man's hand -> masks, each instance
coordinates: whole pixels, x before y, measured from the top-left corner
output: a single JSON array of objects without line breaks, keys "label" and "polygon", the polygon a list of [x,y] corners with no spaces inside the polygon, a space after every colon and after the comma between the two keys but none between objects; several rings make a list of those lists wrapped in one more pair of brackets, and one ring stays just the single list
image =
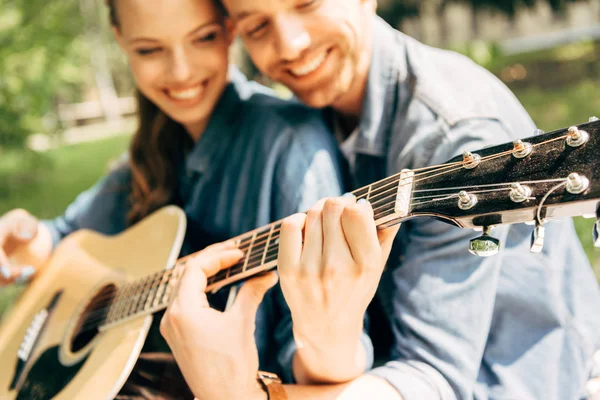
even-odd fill
[{"label": "man's hand", "polygon": [[366,359],[365,352],[359,341],[363,327],[364,314],[375,293],[398,227],[377,231],[373,216],[373,209],[368,202],[361,200],[357,203],[353,196],[322,200],[306,214],[298,214],[284,220],[281,231],[278,265],[281,287],[292,314],[294,335],[299,348],[294,359],[294,375],[299,383],[332,383],[348,381],[364,373]]},{"label": "man's hand", "polygon": [[35,274],[35,268],[31,266],[20,267],[11,265],[8,256],[19,246],[28,244],[35,238],[38,232],[38,220],[26,211],[19,209],[15,209],[0,217],[0,287],[10,284],[16,281],[21,283],[30,279]]},{"label": "man's hand", "polygon": [[232,400],[237,399],[264,400],[268,397],[257,382],[258,354],[254,337],[256,312],[265,294],[278,281],[275,272],[250,280],[244,283],[233,306],[223,313],[210,308],[205,293],[207,278],[236,263],[244,255],[241,251],[227,244],[220,244],[206,249],[188,262],[175,298],[167,310],[161,322],[160,330],[171,348],[175,358],[189,386],[196,397],[203,400]]}]

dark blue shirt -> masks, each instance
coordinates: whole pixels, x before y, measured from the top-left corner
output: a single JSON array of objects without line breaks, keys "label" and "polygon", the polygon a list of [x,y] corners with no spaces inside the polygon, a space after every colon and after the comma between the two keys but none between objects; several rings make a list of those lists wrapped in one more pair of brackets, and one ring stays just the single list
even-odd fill
[{"label": "dark blue shirt", "polygon": [[[207,128],[193,148],[182,160],[178,175],[178,193],[188,221],[182,256],[199,250],[207,245],[239,235],[297,212],[306,210],[323,197],[340,195],[342,191],[342,174],[338,166],[339,149],[320,113],[294,102],[284,101],[275,97],[271,91],[255,83],[250,82],[238,71],[232,68],[231,79],[214,111]],[[63,215],[51,221],[43,221],[51,230],[55,244],[71,232],[85,228],[109,235],[117,234],[127,228],[126,218],[129,208],[131,173],[127,164],[123,163],[92,188],[78,196]],[[278,327],[279,314],[273,298],[282,298],[280,289],[276,287],[266,297],[258,311],[255,335],[262,369],[279,373],[277,360],[281,358],[274,338],[292,335],[288,326]],[[210,301],[216,307],[223,307],[224,296],[217,296]]]}]

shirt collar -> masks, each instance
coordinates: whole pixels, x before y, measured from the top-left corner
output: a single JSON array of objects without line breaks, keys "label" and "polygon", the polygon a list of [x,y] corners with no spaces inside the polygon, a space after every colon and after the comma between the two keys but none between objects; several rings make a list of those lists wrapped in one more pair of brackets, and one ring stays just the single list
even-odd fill
[{"label": "shirt collar", "polygon": [[236,117],[239,113],[242,102],[242,95],[246,90],[248,82],[245,76],[236,68],[232,66],[229,69],[229,77],[230,81],[226,86],[211,115],[206,128],[187,156],[186,165],[187,170],[191,170],[203,173],[207,171],[212,165],[216,165],[216,158],[220,157],[226,151],[231,140],[233,140],[237,131],[236,127],[239,122]]},{"label": "shirt collar", "polygon": [[383,157],[386,153],[388,141],[393,124],[397,103],[399,83],[405,79],[407,70],[405,58],[403,56],[403,44],[399,39],[396,31],[376,15],[373,25],[371,65],[369,71],[367,85],[359,127],[359,133],[355,147],[357,152],[374,156]]}]

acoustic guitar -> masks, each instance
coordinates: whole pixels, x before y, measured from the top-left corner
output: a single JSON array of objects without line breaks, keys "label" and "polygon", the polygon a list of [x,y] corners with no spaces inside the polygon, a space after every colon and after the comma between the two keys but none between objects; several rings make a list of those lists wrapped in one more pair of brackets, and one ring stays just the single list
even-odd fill
[{"label": "acoustic guitar", "polygon": [[[0,330],[0,400],[83,399],[113,399],[126,381],[141,350],[152,320],[152,314],[167,307],[176,289],[172,283],[174,277],[181,274],[187,258],[177,259],[183,239],[186,222],[184,212],[168,205],[121,234],[110,237],[84,230],[73,233],[62,241],[41,273],[30,285],[3,320]],[[408,170],[354,191],[357,198],[365,198],[372,204],[377,227],[390,226],[415,217],[427,216],[437,218],[460,227],[479,230],[483,233],[469,242],[468,250],[476,256],[490,256],[498,252],[499,242],[489,234],[492,227],[500,224],[533,223],[531,251],[538,252],[543,248],[544,222],[554,218],[585,215],[599,216],[600,182],[596,177],[600,160],[600,122],[594,117],[591,122],[501,145],[463,154],[443,164],[415,170]],[[240,262],[210,278],[207,290],[212,292],[276,267],[281,222],[276,222],[233,239],[246,256]],[[600,245],[598,221],[594,229],[595,243]]]}]

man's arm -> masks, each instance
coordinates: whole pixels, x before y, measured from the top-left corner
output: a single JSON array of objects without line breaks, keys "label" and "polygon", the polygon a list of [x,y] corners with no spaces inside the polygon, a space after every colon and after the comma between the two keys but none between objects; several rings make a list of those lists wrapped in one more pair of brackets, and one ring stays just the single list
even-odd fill
[{"label": "man's arm", "polygon": [[303,400],[307,399],[316,400],[362,400],[366,399],[391,400],[404,400],[396,389],[383,379],[369,375],[364,375],[350,382],[341,384],[317,385],[284,385],[288,400]]},{"label": "man's arm", "polygon": [[[391,325],[393,336],[393,346],[388,363],[369,372],[385,379],[396,388],[406,400],[429,398],[454,400],[472,398],[491,327],[504,251],[490,258],[478,258],[467,251],[469,240],[481,234],[467,229],[460,229],[434,219],[418,218],[405,223],[401,228],[379,287],[378,294]],[[421,154],[417,159],[428,159],[428,165],[440,164],[465,150],[473,151],[491,144],[510,140],[510,135],[500,123],[490,120],[466,121],[451,128],[441,128],[443,135],[432,125],[433,134],[421,136],[419,142],[432,142],[431,135],[439,139],[432,155]],[[507,227],[493,229],[492,234],[505,244]],[[422,167],[424,165],[406,165],[399,155],[397,169]]]}]

